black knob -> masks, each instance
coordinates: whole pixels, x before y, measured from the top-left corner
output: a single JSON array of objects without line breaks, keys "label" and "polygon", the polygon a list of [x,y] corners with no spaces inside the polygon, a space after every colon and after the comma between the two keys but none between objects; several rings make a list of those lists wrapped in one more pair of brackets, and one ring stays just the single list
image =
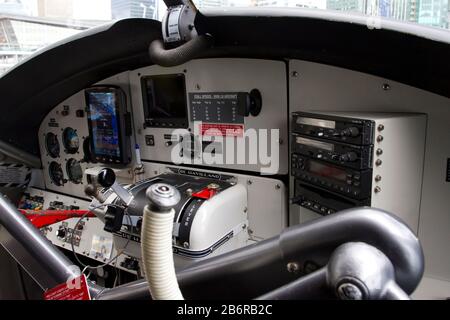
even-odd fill
[{"label": "black knob", "polygon": [[58,238],[65,238],[66,235],[66,231],[63,227],[62,229],[58,229],[56,234]]},{"label": "black knob", "polygon": [[262,97],[260,92],[258,89],[254,89],[249,92],[251,93],[246,93],[245,98],[245,103],[243,116],[248,117],[250,114],[255,117],[259,115],[261,111],[262,107]]},{"label": "black knob", "polygon": [[359,135],[359,129],[355,127],[351,127],[344,129],[341,133],[342,136],[355,137]]},{"label": "black knob", "polygon": [[344,162],[352,162],[356,160],[357,158],[357,154],[354,152],[349,152],[342,155],[341,154],[340,160]]},{"label": "black knob", "polygon": [[97,180],[100,185],[105,188],[107,188],[111,187],[114,183],[116,179],[116,176],[113,170],[109,168],[104,168],[106,169],[102,169],[98,176]]}]

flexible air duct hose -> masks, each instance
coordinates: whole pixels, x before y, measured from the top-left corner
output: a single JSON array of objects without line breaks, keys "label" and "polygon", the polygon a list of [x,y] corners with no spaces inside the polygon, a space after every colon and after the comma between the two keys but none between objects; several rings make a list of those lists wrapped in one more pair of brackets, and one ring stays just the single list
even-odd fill
[{"label": "flexible air duct hose", "polygon": [[173,258],[172,243],[172,233],[175,210],[173,209],[163,212],[154,212],[147,205],[144,210],[141,237],[141,247],[143,264],[146,277],[153,299],[158,300],[184,300],[180,290],[176,276]]},{"label": "flexible air duct hose", "polygon": [[153,40],[149,47],[149,52],[152,62],[158,65],[165,67],[170,67],[180,65],[188,61],[193,59],[199,55],[203,51],[211,47],[213,41],[211,36],[207,35],[201,35],[194,38],[180,46],[176,48],[167,50],[164,48],[164,44],[162,40],[159,39]]}]

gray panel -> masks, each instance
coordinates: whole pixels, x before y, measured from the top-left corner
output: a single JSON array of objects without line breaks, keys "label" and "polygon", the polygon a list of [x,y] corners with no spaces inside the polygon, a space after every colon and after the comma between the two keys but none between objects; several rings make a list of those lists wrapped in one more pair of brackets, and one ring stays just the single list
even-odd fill
[{"label": "gray panel", "polygon": [[[450,100],[446,98],[381,78],[334,67],[302,61],[291,61],[290,66],[290,74],[294,75],[293,71],[297,71],[297,76],[290,76],[290,93],[291,111],[311,110],[355,111],[404,112],[412,112],[427,113],[428,119],[422,193],[420,209],[419,236],[423,246],[426,259],[426,274],[431,277],[450,281],[450,256],[448,252],[448,243],[450,243],[450,215],[447,210],[450,205],[450,189],[445,179],[447,160],[450,156],[450,144],[446,143],[450,135]],[[404,200],[398,199],[400,205]]]},{"label": "gray panel", "polygon": [[[180,66],[168,68],[154,66],[138,69],[130,73],[130,85],[133,105],[134,121],[136,132],[136,141],[141,147],[142,156],[143,160],[172,162],[172,152],[177,143],[169,143],[164,137],[173,133],[173,129],[159,128],[145,128],[141,82],[141,77],[156,75],[162,75],[184,73],[186,81],[186,98],[189,102],[189,94],[249,92],[254,89],[258,89],[262,96],[262,111],[257,117],[251,116],[244,118],[244,129],[279,129],[279,137],[277,141],[279,147],[279,169],[270,171],[269,174],[277,173],[286,174],[288,170],[288,129],[286,125],[287,113],[287,98],[286,67],[284,62],[277,61],[246,59],[206,59],[202,60],[194,60]],[[197,165],[220,168],[228,168],[256,172],[260,172],[262,167],[269,167],[259,159],[254,163],[249,163],[250,156],[258,153],[247,150],[246,154],[247,164],[238,163],[232,164],[224,163],[208,164],[200,158],[195,158]],[[190,133],[197,133],[198,127],[194,127],[193,117],[190,111]],[[232,140],[235,146],[241,137],[229,137],[224,138],[225,142]],[[226,159],[227,150],[222,150],[223,158]],[[195,138],[200,142],[202,138],[199,133]],[[236,117],[236,122],[242,122],[240,118]],[[209,136],[202,139],[208,141]],[[190,162],[190,158],[184,160]]]}]

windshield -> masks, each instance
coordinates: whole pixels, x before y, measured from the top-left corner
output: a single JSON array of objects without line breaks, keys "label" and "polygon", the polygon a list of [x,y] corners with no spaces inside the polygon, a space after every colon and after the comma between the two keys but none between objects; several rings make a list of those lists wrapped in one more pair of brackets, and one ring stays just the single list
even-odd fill
[{"label": "windshield", "polygon": [[[108,22],[125,18],[145,18],[161,20],[166,10],[163,0],[0,0],[0,76],[10,68],[37,50],[82,31]],[[426,25],[432,27],[448,29],[450,11],[449,0],[194,0],[198,8],[225,7],[280,7],[307,8],[358,13],[370,16],[377,16]]]}]

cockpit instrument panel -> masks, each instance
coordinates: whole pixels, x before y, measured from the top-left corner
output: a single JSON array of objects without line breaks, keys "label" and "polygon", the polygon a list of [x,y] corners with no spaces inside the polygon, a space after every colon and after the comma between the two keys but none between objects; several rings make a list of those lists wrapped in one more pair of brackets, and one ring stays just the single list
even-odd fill
[{"label": "cockpit instrument panel", "polygon": [[125,119],[126,113],[126,100],[125,93],[119,87],[109,86],[97,86],[85,90],[86,103],[88,118],[89,135],[91,138],[91,148],[92,158],[96,161],[101,163],[116,164],[128,164],[131,160],[131,156],[130,145],[126,133],[126,123]]}]

